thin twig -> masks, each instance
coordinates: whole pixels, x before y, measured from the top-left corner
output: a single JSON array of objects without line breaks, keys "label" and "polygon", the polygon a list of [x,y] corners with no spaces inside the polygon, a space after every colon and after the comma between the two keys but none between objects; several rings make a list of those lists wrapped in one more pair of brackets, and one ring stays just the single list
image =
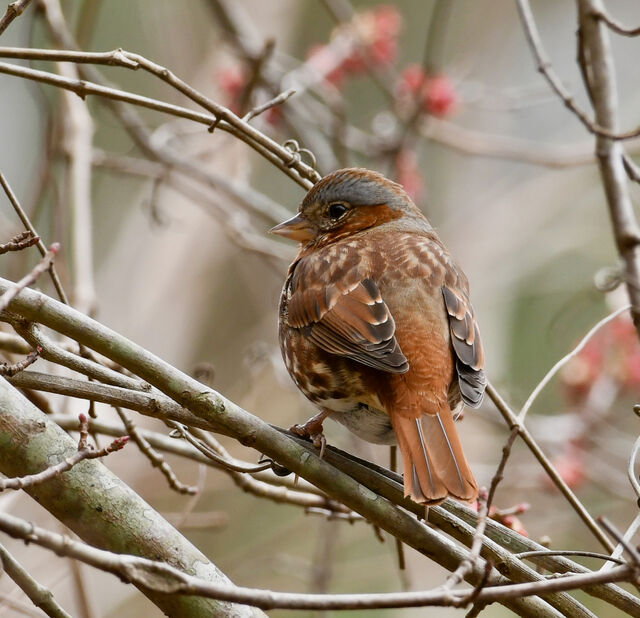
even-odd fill
[{"label": "thin twig", "polygon": [[545,556],[576,556],[599,559],[621,565],[626,564],[624,561],[602,553],[579,550],[537,550],[535,551],[529,551],[516,554],[516,557],[521,559]]},{"label": "thin twig", "polygon": [[4,293],[0,298],[0,312],[4,311],[15,297],[25,288],[34,282],[43,272],[49,268],[60,247],[59,243],[55,243],[50,246],[48,251],[45,255],[31,271],[11,288]]},{"label": "thin twig", "polygon": [[590,133],[613,140],[626,140],[640,135],[640,127],[627,132],[620,133],[592,120],[584,110],[578,105],[573,96],[565,86],[555,71],[544,49],[528,0],[516,0],[518,10],[526,37],[535,59],[538,71],[542,74],[551,87],[562,100],[567,108],[571,110]]},{"label": "thin twig", "polygon": [[269,461],[255,465],[238,464],[234,463],[223,448],[210,435],[206,443],[202,440],[196,439],[193,435],[197,430],[190,431],[184,426],[173,421],[168,421],[167,424],[174,429],[177,434],[188,442],[208,458],[231,471],[246,474],[251,474],[263,471],[271,468],[273,462]]},{"label": "thin twig", "polygon": [[30,4],[31,0],[17,0],[8,4],[5,14],[0,20],[0,36],[12,22],[16,18],[21,15],[28,5]]},{"label": "thin twig", "polygon": [[598,521],[608,534],[617,541],[617,543],[621,545],[633,561],[635,565],[636,569],[640,569],[640,554],[638,550],[630,544],[611,522],[606,517],[602,516],[597,519]]},{"label": "thin twig", "polygon": [[[469,554],[461,563],[456,570],[451,573],[443,585],[443,589],[450,590],[463,581],[466,575],[474,566],[479,558],[483,543],[483,538],[488,512],[488,506],[487,495],[482,490],[478,497],[478,517],[472,543]],[[476,594],[475,587],[471,594]]]},{"label": "thin twig", "polygon": [[[612,561],[619,559],[623,554],[627,545],[629,544],[640,528],[640,512],[634,519],[627,529],[610,556]],[[613,562],[607,562],[602,566],[601,570],[608,570],[613,566]]]},{"label": "thin twig", "polygon": [[[363,609],[430,606],[463,606],[468,595],[467,591],[444,591],[434,590],[417,592],[331,595],[314,595],[278,592],[211,583],[185,573],[164,562],[159,562],[124,554],[114,554],[48,531],[8,514],[2,513],[0,517],[0,529],[11,535],[48,548],[60,555],[73,557],[102,570],[110,572],[144,589],[165,594],[189,594],[247,604],[265,609],[281,608],[298,609]],[[566,576],[532,583],[484,587],[477,596],[477,600],[488,602],[574,589],[605,582],[627,581],[634,575],[634,569],[627,565],[616,567],[610,571]]]},{"label": "thin twig", "polygon": [[0,376],[8,377],[12,377],[14,376],[28,367],[36,361],[42,349],[38,347],[27,355],[24,359],[15,363],[7,364],[9,363],[0,362]]},{"label": "thin twig", "polygon": [[[4,175],[0,171],[0,183],[16,213],[27,230],[31,232],[33,236],[38,238],[37,245],[43,259],[47,253],[47,249],[43,241],[41,240],[28,216],[21,206],[21,205]],[[49,273],[57,294],[61,301],[66,304],[70,304],[60,281],[55,265],[51,262]]]},{"label": "thin twig", "polygon": [[7,316],[6,320],[10,322],[16,331],[34,348],[40,348],[40,355],[46,360],[63,366],[92,378],[108,384],[134,390],[149,391],[151,386],[141,381],[118,372],[110,368],[71,352],[55,342],[46,335],[42,331],[35,323],[14,319]]},{"label": "thin twig", "polygon": [[[75,80],[56,79],[51,73],[33,70],[22,71],[23,67],[0,63],[0,72],[32,79],[71,90],[83,98],[88,95],[97,95],[140,105],[203,123],[212,128],[220,128],[231,133],[262,154],[266,151],[279,158],[283,172],[293,167],[298,174],[287,174],[304,186],[317,181],[320,177],[314,169],[299,161],[294,161],[287,150],[259,131],[225,107],[211,100],[179,78],[168,69],[140,55],[119,49],[96,56],[75,50],[58,52],[57,59],[80,63],[114,64],[129,69],[142,68],[170,85],[214,115],[191,112],[186,108],[167,104],[144,97],[94,83]],[[37,50],[32,57],[52,59],[56,54],[50,50]],[[50,11],[54,8],[49,0],[45,0],[43,4],[47,11],[47,17],[52,18]],[[25,49],[26,56],[31,54]]]},{"label": "thin twig", "polygon": [[51,618],[72,618],[56,601],[51,591],[37,582],[7,550],[3,545],[0,545],[0,563],[3,572],[7,574],[35,605]]},{"label": "thin twig", "polygon": [[633,447],[630,455],[629,460],[627,471],[629,480],[640,504],[640,484],[637,477],[635,470],[636,461],[640,450],[640,435],[636,440]]},{"label": "thin twig", "polygon": [[34,245],[37,244],[40,239],[38,236],[34,236],[31,231],[27,230],[11,238],[9,242],[0,245],[0,255],[12,251],[19,251]]},{"label": "thin twig", "polygon": [[603,22],[614,32],[623,36],[634,37],[640,35],[640,27],[632,28],[627,27],[607,13],[602,9],[593,13],[593,17]]},{"label": "thin twig", "polygon": [[243,118],[244,122],[248,122],[259,115],[272,108],[283,103],[293,95],[297,91],[292,88],[283,92],[277,96],[250,110]]},{"label": "thin twig", "polygon": [[613,551],[613,546],[591,515],[562,478],[548,458],[544,453],[526,427],[520,422],[515,414],[491,383],[487,383],[486,393],[493,402],[510,429],[517,428],[519,434],[529,449],[542,466],[549,477],[564,496],[589,529],[608,552]]},{"label": "thin twig", "polygon": [[80,438],[78,442],[78,450],[72,455],[66,458],[60,462],[45,469],[38,473],[24,476],[4,479],[0,479],[0,492],[9,489],[21,489],[45,482],[67,471],[80,462],[87,459],[101,458],[124,447],[129,439],[127,435],[117,438],[104,448],[96,450],[88,443],[88,422],[87,417],[83,414],[79,414],[80,426]]},{"label": "thin twig", "polygon": [[[518,435],[518,430],[514,427],[503,448],[501,459],[492,478],[488,494],[481,492],[478,499],[478,517],[472,543],[470,552],[468,556],[461,564],[448,578],[444,585],[445,588],[450,589],[462,581],[467,573],[478,559],[482,548],[487,518],[494,499],[497,487],[502,480],[505,467],[513,445]],[[474,596],[478,594],[477,586],[473,592]]]},{"label": "thin twig", "polygon": [[312,495],[297,488],[292,491],[285,487],[275,488],[255,479],[251,475],[265,471],[273,466],[273,461],[268,461],[256,466],[234,460],[216,439],[206,432],[195,428],[187,428],[173,421],[168,421],[167,424],[190,444],[209,459],[218,464],[219,468],[226,472],[237,486],[251,494],[269,499],[275,502],[288,503],[311,509],[322,510],[330,516],[348,515],[352,512],[346,507],[323,495]]},{"label": "thin twig", "polygon": [[116,406],[115,408],[126,429],[128,436],[135,442],[139,449],[147,458],[151,462],[152,466],[158,468],[166,478],[170,487],[179,493],[193,495],[199,493],[196,487],[184,484],[178,478],[162,455],[154,449],[144,437],[130,418],[122,408]]},{"label": "thin twig", "polygon": [[[228,470],[200,452],[187,443],[154,431],[138,428],[138,430],[154,448],[218,469]],[[296,489],[296,493],[307,495],[311,494],[320,498],[315,504],[318,508],[326,506],[327,497],[307,482],[302,480],[294,487],[292,480],[287,477],[278,476],[270,470],[265,470],[261,472],[252,473],[251,477],[263,483],[279,487],[284,487],[290,490]],[[90,432],[116,437],[126,432],[125,428],[119,424],[109,423],[103,420],[90,419]],[[54,414],[50,418],[65,430],[75,429],[75,420],[65,415]],[[230,462],[239,463],[249,467],[249,463],[230,458]],[[311,508],[312,504],[308,501],[304,506]]]},{"label": "thin twig", "polygon": [[518,415],[518,422],[522,423],[535,400],[543,389],[558,372],[565,365],[582,350],[595,333],[599,331],[604,326],[613,320],[617,317],[630,309],[631,305],[627,304],[611,313],[593,326],[580,341],[576,347],[569,353],[556,362],[534,389],[526,401]]}]

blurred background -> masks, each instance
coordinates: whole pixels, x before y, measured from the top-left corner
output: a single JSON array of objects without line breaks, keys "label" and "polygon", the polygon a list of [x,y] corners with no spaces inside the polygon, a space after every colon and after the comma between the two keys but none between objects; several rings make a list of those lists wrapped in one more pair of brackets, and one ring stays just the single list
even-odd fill
[{"label": "blurred background", "polygon": [[[187,0],[178,4],[167,0],[61,2],[71,35],[87,52],[125,48],[165,66],[206,95],[242,114],[290,88],[297,90],[286,102],[256,117],[253,124],[278,142],[313,151],[321,175],[342,166],[367,166],[403,183],[467,273],[485,345],[489,378],[517,410],[543,376],[600,319],[626,302],[624,290],[606,291],[618,262],[590,136],[537,73],[512,0],[398,0],[394,2],[295,0]],[[313,414],[313,406],[300,395],[283,368],[276,337],[278,295],[295,248],[266,235],[272,224],[297,208],[305,190],[231,135],[147,110],[137,110],[143,138],[137,141],[103,100],[78,98],[16,77],[0,76],[0,166],[46,243],[62,243],[58,268],[74,305],[187,372],[206,377],[215,389],[266,421],[286,427]],[[394,539],[381,543],[366,524],[335,521],[242,493],[226,475],[168,456],[180,480],[203,487],[196,500],[170,491],[164,478],[132,447],[106,464],[172,521],[237,584],[293,591],[376,592],[433,587],[442,581],[445,572],[422,556],[407,550],[407,571],[399,573]],[[640,384],[640,351],[630,323],[623,317],[606,326],[539,397],[528,417],[529,426],[566,480],[594,515],[605,514],[624,531],[638,510],[625,471],[639,421],[632,411]],[[522,444],[517,442],[495,502],[505,523],[554,548],[598,550],[596,543]],[[159,611],[137,592],[108,575],[72,565],[37,548],[8,544],[74,616],[155,616]],[[539,0],[532,6],[546,47],[558,72],[582,105],[589,106],[576,62],[575,3]],[[490,482],[508,432],[489,401],[478,411],[468,411],[459,430],[480,485]],[[637,126],[640,100],[636,40],[613,38],[623,128]],[[35,3],[0,38],[3,46],[63,48]],[[98,66],[101,74],[122,89],[193,108],[179,93],[144,72]],[[367,445],[329,421],[325,428],[330,443],[388,466],[388,447]],[[1,495],[0,507],[50,525],[51,521],[26,495]],[[83,194],[72,166],[75,143],[88,138],[93,165]],[[0,259],[0,274],[17,280],[36,261],[35,253]],[[640,24],[640,6],[633,0],[606,3],[616,18],[632,26]],[[27,612],[8,601],[27,602],[5,579],[0,581],[0,616]],[[0,242],[22,229],[4,194],[0,198]],[[77,414],[83,407],[61,398],[51,398],[56,413]],[[375,616],[424,615],[427,610],[379,610]],[[233,454],[255,462],[256,454],[223,439]],[[64,74],[76,69],[35,61],[33,67]],[[508,616],[510,611],[496,605],[484,611],[487,616]],[[428,609],[433,616],[461,615],[459,609]],[[139,418],[139,424],[166,433],[164,426]],[[307,616],[306,612],[273,611],[271,616]],[[599,616],[598,600],[580,597]],[[107,406],[98,408],[102,419],[116,418]],[[88,599],[73,591],[80,576]],[[640,152],[640,141],[628,143],[629,153]]]}]

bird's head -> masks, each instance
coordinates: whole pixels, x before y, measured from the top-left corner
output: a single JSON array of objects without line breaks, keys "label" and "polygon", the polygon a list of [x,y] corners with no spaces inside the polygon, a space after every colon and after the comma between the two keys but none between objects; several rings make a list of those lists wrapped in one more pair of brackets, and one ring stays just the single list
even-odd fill
[{"label": "bird's head", "polygon": [[346,168],[330,173],[313,186],[304,198],[296,215],[271,229],[270,232],[299,242],[304,245],[321,242],[325,244],[355,233],[386,223],[404,218],[420,222],[421,226],[430,226],[422,214],[401,186],[387,179],[379,173],[359,168]]}]

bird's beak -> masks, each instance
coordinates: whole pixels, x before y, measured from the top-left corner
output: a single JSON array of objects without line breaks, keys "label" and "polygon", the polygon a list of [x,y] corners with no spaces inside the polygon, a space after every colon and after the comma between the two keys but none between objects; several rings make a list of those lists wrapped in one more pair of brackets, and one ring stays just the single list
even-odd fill
[{"label": "bird's beak", "polygon": [[315,232],[309,222],[298,213],[298,214],[269,230],[270,233],[277,235],[303,243],[310,240],[315,236]]}]

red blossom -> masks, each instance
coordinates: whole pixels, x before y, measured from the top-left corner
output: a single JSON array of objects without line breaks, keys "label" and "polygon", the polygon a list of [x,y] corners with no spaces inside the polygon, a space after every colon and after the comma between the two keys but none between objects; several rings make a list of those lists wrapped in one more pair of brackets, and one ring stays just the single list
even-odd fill
[{"label": "red blossom", "polygon": [[234,65],[223,68],[216,75],[216,80],[220,88],[227,97],[227,105],[235,113],[239,113],[238,104],[240,96],[246,84],[247,77],[243,68],[238,65]]},{"label": "red blossom", "polygon": [[244,70],[238,64],[233,66],[226,67],[217,73],[217,82],[221,89],[231,98],[235,98],[240,94],[246,83],[246,76]]},{"label": "red blossom", "polygon": [[368,11],[362,12],[354,18],[353,25],[357,30],[360,38],[359,42],[370,59],[376,65],[388,65],[395,61],[397,53],[397,36],[401,30],[402,18],[396,7],[392,5],[380,5]]},{"label": "red blossom", "polygon": [[[337,87],[341,86],[346,78],[364,73],[370,64],[376,67],[387,66],[395,61],[397,54],[397,36],[401,27],[402,19],[397,9],[391,5],[382,5],[369,10],[356,14],[350,22],[339,26],[332,33],[332,39],[351,40],[346,52],[341,51],[345,46],[328,44],[312,46],[307,55],[308,60],[320,74],[324,75],[324,79]],[[338,57],[339,53],[344,53],[344,57]]]},{"label": "red blossom", "polygon": [[406,67],[402,72],[396,89],[398,98],[410,98],[415,99],[419,97],[419,102],[423,110],[430,114],[442,117],[449,115],[455,110],[459,100],[453,84],[449,78],[445,75],[428,76],[420,65],[413,64]]},{"label": "red blossom", "polygon": [[452,83],[444,74],[428,78],[425,98],[423,100],[423,105],[427,112],[433,115],[442,117],[451,114],[458,102],[457,94]]}]

